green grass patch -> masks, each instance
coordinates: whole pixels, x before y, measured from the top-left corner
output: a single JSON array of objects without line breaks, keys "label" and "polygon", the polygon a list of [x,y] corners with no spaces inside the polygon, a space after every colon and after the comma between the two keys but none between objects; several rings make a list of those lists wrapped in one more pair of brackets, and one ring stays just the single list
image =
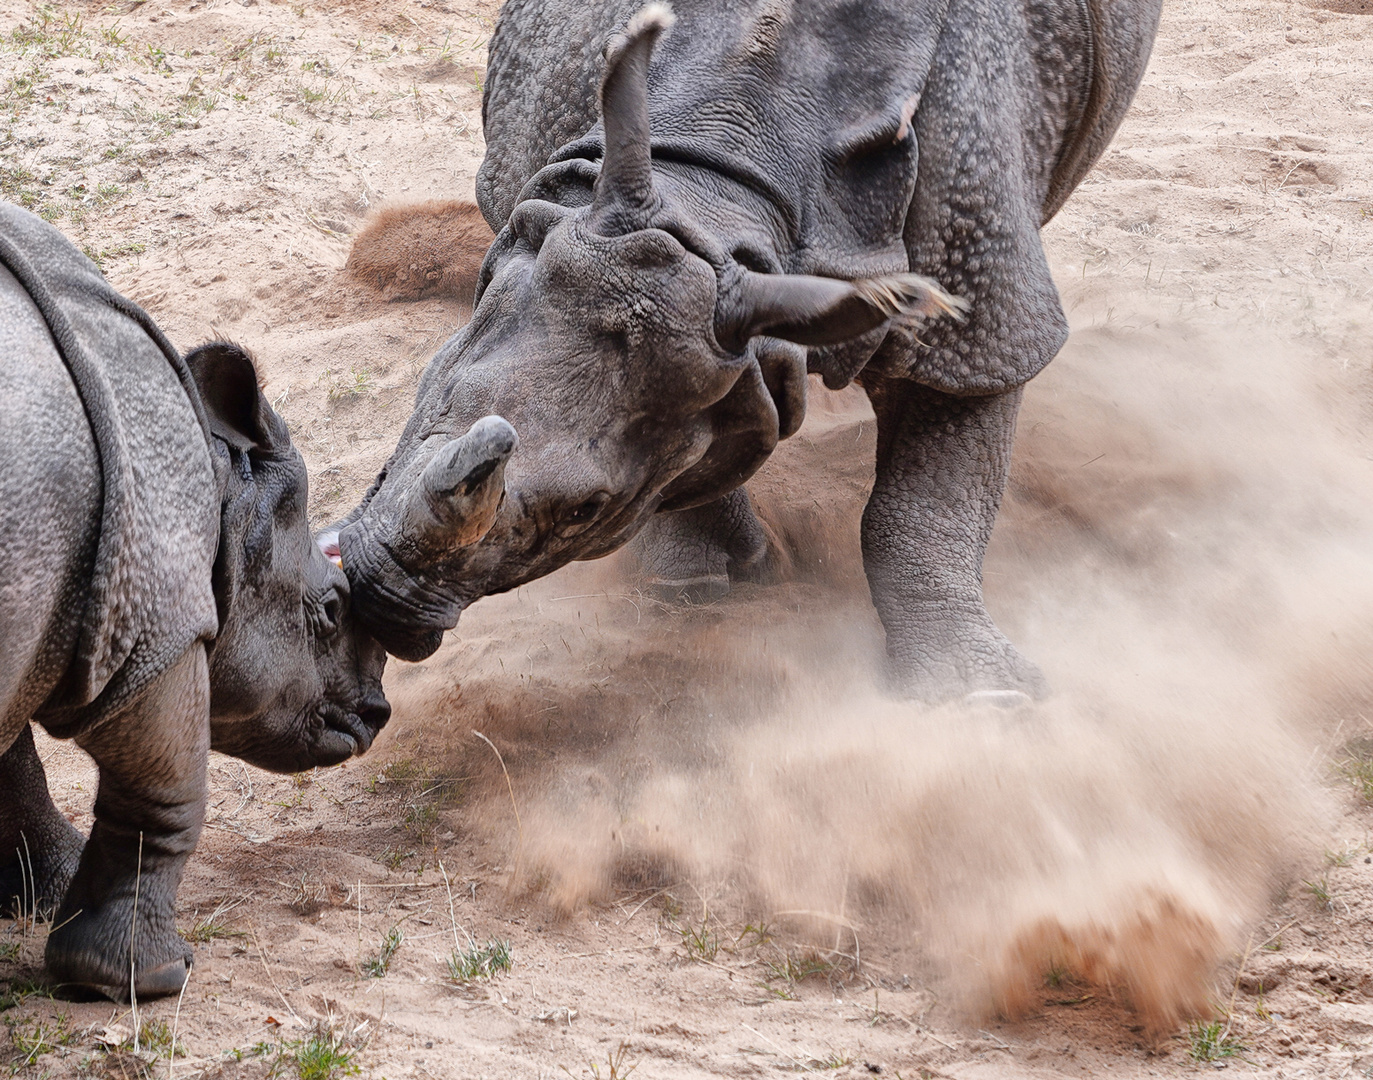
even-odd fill
[{"label": "green grass patch", "polygon": [[341,1077],[355,1075],[361,1071],[358,1062],[359,1048],[348,1043],[343,1036],[330,1030],[318,1030],[304,1039],[262,1042],[245,1051],[233,1051],[230,1055],[240,1061],[245,1055],[269,1060],[267,1076],[271,1080],[292,1076],[300,1080],[337,1080]]},{"label": "green grass patch", "polygon": [[32,997],[39,997],[52,998],[52,992],[48,989],[31,980],[16,980],[8,983],[0,993],[0,1013],[8,1011],[22,1004]]},{"label": "green grass patch", "polygon": [[403,758],[387,764],[371,781],[370,790],[373,794],[384,794],[391,783],[397,785],[396,793],[401,797],[401,824],[419,845],[428,845],[441,822],[440,811],[459,802],[462,783],[469,778],[435,770],[413,758]]},{"label": "green grass patch", "polygon": [[333,1036],[314,1035],[307,1039],[298,1041],[289,1048],[289,1058],[299,1080],[332,1080],[340,1076],[357,1074],[360,1070],[355,1060],[358,1052],[344,1046],[340,1040]]},{"label": "green grass patch", "polygon": [[156,1019],[145,1021],[141,1024],[138,1037],[138,1044],[141,1050],[150,1051],[158,1055],[170,1058],[174,1056],[188,1057],[184,1044],[174,1039],[172,1028],[165,1020]]},{"label": "green grass patch", "polygon": [[1341,762],[1337,765],[1337,772],[1346,780],[1353,785],[1358,794],[1366,801],[1373,802],[1373,759],[1365,757],[1353,757]]},{"label": "green grass patch", "polygon": [[1320,906],[1327,909],[1332,908],[1334,899],[1332,890],[1327,876],[1322,875],[1321,877],[1311,880],[1304,881],[1303,884]]},{"label": "green grass patch", "polygon": [[328,398],[332,401],[369,395],[375,392],[372,374],[369,370],[351,366],[347,372],[337,372],[327,367],[319,377],[326,384]]},{"label": "green grass patch", "polygon": [[490,939],[483,946],[471,941],[468,948],[456,950],[451,954],[447,962],[450,978],[455,982],[467,982],[479,979],[490,979],[497,973],[507,973],[514,967],[509,941]]},{"label": "green grass patch", "polygon": [[90,245],[83,246],[82,250],[97,266],[104,273],[108,259],[141,254],[147,249],[145,244],[137,242],[127,242],[110,248],[103,248],[97,249]]},{"label": "green grass patch", "polygon": [[11,1073],[35,1064],[40,1056],[54,1051],[75,1041],[77,1034],[71,1030],[69,1017],[64,1013],[60,1013],[50,1020],[35,1017],[25,1021],[7,1022],[10,1039],[19,1056],[11,1065]]},{"label": "green grass patch", "polygon": [[363,961],[360,965],[360,973],[371,978],[380,978],[386,975],[393,959],[404,941],[404,933],[400,926],[396,924],[383,936],[380,948],[376,955]]},{"label": "green grass patch", "polygon": [[812,978],[828,978],[835,970],[836,965],[817,954],[810,953],[798,955],[787,953],[779,959],[768,961],[765,967],[767,981],[780,980],[792,985],[798,984]]},{"label": "green grass patch", "polygon": [[60,12],[52,5],[40,4],[28,21],[12,31],[10,35],[11,46],[18,51],[31,51],[47,59],[55,59],[72,55],[85,55],[85,35],[82,14],[73,12]]},{"label": "green grass patch", "polygon": [[708,917],[703,917],[699,926],[690,923],[678,928],[683,948],[690,959],[709,962],[715,960],[720,948],[720,941],[717,933],[710,928]]},{"label": "green grass patch", "polygon": [[191,928],[179,931],[182,938],[189,942],[200,944],[222,939],[241,938],[248,936],[242,931],[231,927],[226,921],[227,913],[241,901],[224,901],[206,916],[195,915]]},{"label": "green grass patch", "polygon": [[1238,1056],[1246,1047],[1228,1030],[1228,1026],[1219,1021],[1203,1022],[1195,1021],[1188,1028],[1189,1056],[1194,1060],[1200,1062],[1211,1062]]}]

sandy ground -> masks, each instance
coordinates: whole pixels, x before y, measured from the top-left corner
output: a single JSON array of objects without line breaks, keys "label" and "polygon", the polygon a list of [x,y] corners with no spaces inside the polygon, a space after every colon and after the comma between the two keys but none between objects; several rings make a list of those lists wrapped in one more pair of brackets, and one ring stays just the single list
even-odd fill
[{"label": "sandy ground", "polygon": [[[783,1070],[924,1077],[1158,1076],[1214,1069],[1284,1077],[1368,1075],[1373,1063],[1373,806],[1368,613],[1373,312],[1373,47],[1364,0],[1177,0],[1169,5],[1144,89],[1111,151],[1044,235],[1075,331],[1062,356],[1028,391],[1012,485],[987,565],[988,604],[1059,689],[1028,718],[903,712],[874,690],[880,638],[858,567],[857,515],[871,477],[872,423],[860,395],[813,393],[808,423],[751,486],[793,569],[780,585],[742,588],[709,609],[667,610],[641,596],[625,559],[582,565],[473,608],[435,658],[387,671],[396,719],[367,758],[330,771],[279,778],[216,755],[207,827],[178,902],[197,962],[184,998],[129,1010],[38,994],[44,927],[0,924],[0,1057],[19,1076],[133,1075],[455,1077],[769,1075]],[[351,234],[378,204],[469,195],[481,152],[479,93],[495,2],[270,3],[232,0],[33,6],[0,0],[0,193],[53,219],[185,347],[214,333],[247,343],[311,468],[311,513],[321,525],[352,505],[391,449],[426,359],[467,313],[459,301],[384,304],[342,273]],[[42,743],[58,805],[87,825],[94,772],[72,746]],[[510,971],[454,980],[449,959],[491,941],[509,943]],[[303,1052],[324,1041],[336,1068],[312,1072]]]}]

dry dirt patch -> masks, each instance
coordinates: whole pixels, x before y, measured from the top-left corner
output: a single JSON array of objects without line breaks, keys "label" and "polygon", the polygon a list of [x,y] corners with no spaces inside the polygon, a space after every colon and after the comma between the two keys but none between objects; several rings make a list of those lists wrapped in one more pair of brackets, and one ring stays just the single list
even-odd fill
[{"label": "dry dirt patch", "polygon": [[[760,508],[794,555],[795,580],[699,610],[666,611],[645,600],[617,562],[583,565],[474,608],[435,659],[389,671],[396,721],[368,758],[337,770],[283,779],[216,757],[207,829],[179,902],[198,960],[185,1000],[125,1010],[35,996],[43,928],[0,926],[0,1053],[23,1075],[131,1075],[168,1068],[172,1034],[187,1050],[175,1073],[411,1076],[677,1075],[818,1072],[920,1076],[1168,1075],[1219,1066],[1267,1075],[1358,1075],[1373,1065],[1373,879],[1367,727],[1368,413],[1373,246],[1368,21],[1357,13],[1274,0],[1189,0],[1169,6],[1147,82],[1115,146],[1045,235],[1075,337],[1027,398],[1011,492],[987,568],[989,602],[1061,688],[1057,705],[1025,722],[886,714],[870,693],[879,641],[857,563],[856,512],[870,479],[871,421],[857,396],[813,394],[809,424],[754,485]],[[322,524],[353,503],[394,444],[424,362],[466,314],[457,300],[386,304],[341,273],[352,236],[372,208],[397,200],[468,197],[481,150],[478,91],[495,4],[151,2],[0,7],[0,192],[52,218],[185,346],[214,332],[249,344],[311,467],[313,516]],[[1216,1021],[1150,1033],[1110,963],[1081,954],[1085,936],[1025,938],[1018,980],[979,979],[999,928],[1035,912],[1079,913],[1139,869],[1207,912],[1227,958],[1203,983]],[[60,806],[86,824],[94,777],[76,749],[43,745]],[[912,848],[898,812],[934,804],[956,825]],[[962,1006],[996,999],[996,987],[1017,989],[1018,1022],[979,1019]],[[1046,835],[1060,843],[1037,884],[1025,862]],[[926,853],[893,876],[893,848]],[[1098,857],[1070,859],[1085,836]]]}]

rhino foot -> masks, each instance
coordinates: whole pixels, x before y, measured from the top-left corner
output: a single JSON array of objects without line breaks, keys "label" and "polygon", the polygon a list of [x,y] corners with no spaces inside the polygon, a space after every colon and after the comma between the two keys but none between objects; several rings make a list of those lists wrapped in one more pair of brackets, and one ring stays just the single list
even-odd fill
[{"label": "rhino foot", "polygon": [[[139,973],[136,981],[135,994],[140,1001],[179,994],[188,978],[192,965],[192,959],[186,958],[171,961],[153,970]],[[129,985],[127,981],[121,985],[100,985],[92,983],[78,984],[120,1004],[130,1003]]]},{"label": "rhino foot", "polygon": [[1004,636],[980,605],[935,605],[902,611],[900,619],[887,619],[889,672],[893,687],[898,693],[933,704],[962,699],[969,706],[1016,710],[1046,697],[1049,685],[1038,667],[1023,656]]},{"label": "rhino foot", "polygon": [[738,488],[714,502],[698,508],[655,515],[637,537],[633,546],[644,574],[646,591],[663,602],[701,604],[719,600],[729,592],[732,582],[766,580],[771,576],[772,560],[766,529],[755,515],[746,492]]},{"label": "rhino foot", "polygon": [[730,590],[730,580],[727,574],[707,574],[686,578],[671,578],[654,575],[645,580],[645,590],[650,596],[664,603],[676,605],[702,605],[712,603],[724,597]]},{"label": "rhino foot", "polygon": [[0,789],[7,796],[0,808],[0,916],[24,915],[47,920],[57,910],[76,871],[84,845],[84,838],[53,805],[41,761],[37,755],[31,728],[27,724],[0,760]]},{"label": "rhino foot", "polygon": [[[180,993],[193,963],[193,951],[175,932],[170,912],[139,911],[135,920],[131,896],[124,902],[110,903],[91,915],[81,911],[51,932],[45,949],[45,962],[53,981],[64,986],[93,991],[117,1002],[129,1002],[131,986],[139,1001]],[[130,949],[130,927],[132,926],[134,948]]]}]

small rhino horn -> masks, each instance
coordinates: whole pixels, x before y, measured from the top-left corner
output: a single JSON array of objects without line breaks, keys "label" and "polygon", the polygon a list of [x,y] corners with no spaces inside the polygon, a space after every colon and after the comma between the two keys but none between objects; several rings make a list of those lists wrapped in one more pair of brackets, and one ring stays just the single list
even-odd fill
[{"label": "small rhino horn", "polygon": [[592,208],[594,228],[603,235],[619,235],[646,227],[657,204],[651,168],[651,133],[647,97],[649,60],[659,36],[676,22],[670,5],[651,2],[636,14],[608,48],[606,72],[600,88],[605,147],[600,173],[594,185]]},{"label": "small rhino horn", "polygon": [[414,540],[427,545],[438,544],[448,548],[469,546],[483,538],[493,523],[503,495],[504,465],[518,445],[518,437],[513,427],[500,416],[487,416],[477,421],[466,434],[445,444],[428,463],[411,491],[405,512],[404,527]]}]

